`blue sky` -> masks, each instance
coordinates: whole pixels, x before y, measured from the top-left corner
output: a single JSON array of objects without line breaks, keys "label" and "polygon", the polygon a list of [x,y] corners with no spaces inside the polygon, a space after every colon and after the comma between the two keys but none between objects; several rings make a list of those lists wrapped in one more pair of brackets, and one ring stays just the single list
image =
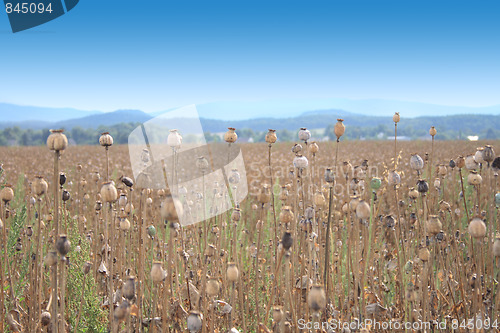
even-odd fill
[{"label": "blue sky", "polygon": [[484,106],[500,104],[500,2],[496,1],[354,0],[345,1],[211,0],[198,1],[180,0],[83,0],[71,12],[49,23],[24,32],[12,34],[6,13],[0,13],[0,102],[19,104],[109,111],[121,108],[133,108],[148,111],[157,111],[188,104],[199,104],[220,101],[244,101],[339,98],[364,99],[390,99],[462,106]]}]

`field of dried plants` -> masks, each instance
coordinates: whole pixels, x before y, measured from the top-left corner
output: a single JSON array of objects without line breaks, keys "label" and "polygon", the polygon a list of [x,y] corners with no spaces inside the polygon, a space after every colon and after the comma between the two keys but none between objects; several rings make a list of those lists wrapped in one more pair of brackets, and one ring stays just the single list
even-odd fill
[{"label": "field of dried plants", "polygon": [[[112,145],[112,137],[103,133],[99,146],[67,146],[63,134],[54,130],[46,147],[1,147],[1,232],[0,285],[4,286],[0,301],[0,332],[380,332],[403,331],[414,332],[500,332],[500,238],[498,231],[498,176],[500,161],[494,153],[500,151],[500,142],[430,141],[407,142],[387,141],[370,142],[341,140],[344,129],[340,121],[336,126],[337,142],[313,143],[307,130],[300,129],[295,143],[275,143],[274,131],[270,131],[265,144],[241,144],[245,162],[249,196],[232,210],[193,225],[180,227],[177,214],[199,204],[210,210],[203,195],[190,189],[155,190],[140,185],[133,179],[127,146]],[[216,197],[219,186],[207,184]]]}]

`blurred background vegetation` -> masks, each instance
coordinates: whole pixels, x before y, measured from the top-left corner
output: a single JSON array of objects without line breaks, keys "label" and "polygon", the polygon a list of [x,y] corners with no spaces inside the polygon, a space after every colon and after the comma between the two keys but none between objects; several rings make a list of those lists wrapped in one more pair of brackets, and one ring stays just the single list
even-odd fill
[{"label": "blurred background vegetation", "polygon": [[[333,114],[305,114],[299,117],[284,119],[265,118],[242,121],[225,121],[205,119],[201,121],[205,131],[205,136],[208,142],[221,141],[223,134],[229,126],[236,127],[240,142],[263,142],[268,128],[276,129],[279,141],[298,141],[297,134],[300,127],[306,127],[311,130],[313,136],[312,140],[324,141],[337,139],[332,130],[337,118]],[[431,125],[437,128],[436,140],[467,140],[467,136],[476,136],[480,139],[493,140],[500,139],[500,116],[472,115],[458,115],[438,117],[423,117],[402,119],[398,126],[398,140],[430,140],[428,132]],[[390,117],[373,117],[367,116],[357,117],[350,115],[345,118],[346,131],[345,140],[390,140],[394,138],[394,124]],[[98,144],[98,138],[102,132],[110,132],[114,139],[115,144],[127,144],[130,132],[142,123],[138,122],[122,122],[116,124],[90,127],[72,126],[66,129],[66,133],[71,145],[91,145]],[[0,146],[33,146],[44,145],[49,134],[49,128],[37,129],[14,126],[0,129]]]}]

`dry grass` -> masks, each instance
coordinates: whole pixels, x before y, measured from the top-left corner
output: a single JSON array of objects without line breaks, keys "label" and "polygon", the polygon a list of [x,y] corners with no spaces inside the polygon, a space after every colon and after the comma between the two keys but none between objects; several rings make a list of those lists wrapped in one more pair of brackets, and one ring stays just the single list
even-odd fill
[{"label": "dry grass", "polygon": [[[490,144],[500,152],[499,142],[433,142],[398,142],[395,162],[393,142],[344,142],[340,140],[335,185],[331,190],[324,178],[325,167],[335,168],[335,143],[321,143],[314,157],[303,142],[302,154],[309,159],[309,166],[302,171],[294,168],[290,142],[273,144],[270,164],[267,144],[242,144],[250,192],[246,200],[240,203],[241,214],[229,212],[192,226],[178,228],[174,221],[164,221],[160,207],[166,197],[164,192],[128,187],[120,180],[121,176],[132,177],[127,146],[109,147],[109,177],[128,199],[106,204],[99,194],[106,172],[106,154],[101,146],[68,147],[61,156],[59,169],[68,176],[62,188],[71,194],[69,201],[60,201],[60,233],[67,233],[71,242],[70,259],[50,267],[42,261],[55,246],[58,235],[54,230],[54,154],[45,147],[0,148],[3,166],[2,183],[14,184],[15,199],[2,203],[4,255],[1,260],[4,285],[4,330],[34,332],[46,331],[53,326],[42,326],[42,311],[50,310],[53,278],[58,277],[60,328],[74,331],[78,320],[78,331],[117,331],[183,332],[196,329],[202,313],[202,332],[226,332],[234,327],[241,332],[271,331],[280,332],[298,332],[299,320],[321,322],[334,318],[348,322],[375,318],[380,321],[400,322],[469,320],[478,317],[483,321],[499,319],[498,264],[492,254],[498,215],[494,197],[498,190],[498,176],[485,164],[478,170],[483,180],[480,186],[468,185],[469,171],[463,168],[464,197],[458,169],[448,167],[449,160],[475,153],[477,147]],[[473,238],[468,230],[469,222],[476,215],[486,222],[486,235]],[[48,193],[39,198],[33,193],[31,184],[39,174],[49,183]],[[426,162],[421,176],[409,167],[411,153],[418,153]],[[429,190],[412,199],[409,190],[416,187],[419,178],[427,181]],[[402,177],[397,187],[388,185],[387,176],[395,168]],[[294,240],[289,252],[279,243],[287,229]],[[373,177],[382,177],[382,186],[374,192],[369,185]],[[263,194],[271,179],[274,184],[274,195]],[[184,202],[200,200],[188,190],[188,197]],[[40,255],[36,255],[38,234],[41,238]],[[135,276],[135,291],[128,282],[130,276]],[[288,206],[294,216],[284,213],[282,206]],[[92,264],[89,273],[83,272],[87,261]],[[435,165],[447,165],[446,171],[437,169]],[[327,235],[327,223],[330,217],[331,233]],[[98,180],[93,179],[97,170],[102,177]],[[361,165],[368,160],[368,167],[361,171]],[[433,165],[429,166],[426,151]],[[372,332],[384,331],[371,327]]]}]

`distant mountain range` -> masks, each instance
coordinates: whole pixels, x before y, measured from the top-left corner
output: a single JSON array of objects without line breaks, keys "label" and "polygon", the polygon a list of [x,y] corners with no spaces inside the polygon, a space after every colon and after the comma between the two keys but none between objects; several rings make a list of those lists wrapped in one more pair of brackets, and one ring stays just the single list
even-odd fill
[{"label": "distant mountain range", "polygon": [[480,107],[449,106],[415,102],[375,99],[355,100],[339,98],[330,98],[328,99],[317,99],[275,100],[252,102],[219,102],[197,105],[197,109],[202,117],[212,119],[235,120],[241,120],[266,117],[279,118],[286,118],[298,116],[309,110],[327,110],[332,109],[343,110],[357,114],[373,116],[391,116],[396,112],[400,112],[402,116],[410,118],[421,116],[443,116],[461,114],[500,114],[500,105]]},{"label": "distant mountain range", "polygon": [[[146,113],[139,110],[120,110],[112,112],[88,112],[71,109],[62,109],[42,112],[46,109],[30,107],[23,113],[24,107],[11,107],[1,103],[0,134],[0,145],[34,145],[43,144],[48,129],[64,128],[73,142],[79,144],[93,144],[101,131],[109,131],[113,133],[117,143],[127,143],[129,135],[138,124],[147,122],[161,113]],[[241,141],[262,141],[267,130],[271,128],[277,130],[281,141],[295,140],[297,130],[303,126],[314,131],[315,139],[334,138],[332,127],[339,117],[343,119],[347,129],[346,139],[384,139],[394,134],[394,125],[391,115],[380,116],[376,114],[369,115],[333,108],[301,112],[297,114],[292,112],[278,117],[279,113],[259,117],[256,112],[253,118],[244,120],[234,119],[222,120],[208,118],[201,105],[200,118],[202,126],[208,140],[214,140],[229,127],[235,127],[241,136]],[[463,139],[470,135],[493,140],[500,138],[500,114],[467,114],[423,116],[411,118],[401,111],[401,120],[398,126],[398,133],[402,139],[428,139],[428,129],[434,125],[438,130],[437,139]],[[176,119],[176,127],[185,134],[192,126],[193,119],[185,116]],[[76,113],[77,117],[70,119],[60,119]],[[40,117],[29,121],[26,117]],[[165,126],[169,125],[167,115]],[[22,121],[12,121],[21,117]],[[14,125],[21,129],[13,129]],[[19,117],[14,115],[20,113]]]},{"label": "distant mountain range", "polygon": [[[367,115],[345,111],[340,109],[324,109],[326,110],[307,111],[300,114],[281,118],[261,117],[245,120],[224,120],[201,118],[204,131],[212,133],[219,133],[225,131],[227,127],[234,127],[238,129],[250,129],[255,132],[267,131],[267,129],[286,130],[295,131],[301,127],[306,127],[310,129],[321,129],[335,123],[337,118],[343,118],[347,127],[374,128],[378,126],[387,127],[392,126],[392,116]],[[0,121],[0,130],[16,125],[23,129],[32,129],[37,130],[55,128],[62,128],[70,130],[77,126],[86,129],[96,129],[100,126],[111,126],[123,123],[143,123],[153,118],[154,114],[150,114],[137,110],[121,110],[105,113],[101,112],[85,113],[81,111],[70,109],[65,109],[67,113],[76,112],[77,115],[85,116],[73,119],[50,121],[52,114],[42,120],[26,120],[18,122],[6,121]],[[402,113],[399,129],[404,130],[408,128],[418,130],[427,129],[432,125],[442,130],[472,133],[477,133],[491,129],[500,129],[500,115],[478,114],[438,116],[427,116],[412,118],[407,117]],[[186,125],[189,125],[190,120],[186,118]],[[56,119],[61,116],[52,116]],[[7,107],[4,103],[1,107]],[[38,113],[33,116],[42,115]]]},{"label": "distant mountain range", "polygon": [[[248,129],[256,133],[266,132],[269,128],[294,132],[301,127],[312,129],[323,129],[335,123],[337,118],[345,119],[346,128],[351,128],[350,134],[352,138],[375,137],[381,132],[388,136],[393,131],[392,114],[380,111],[385,102],[379,100],[365,106],[368,108],[370,104],[374,112],[362,112],[362,105],[369,101],[350,101],[350,109],[330,108],[298,112],[299,105],[285,113],[282,108],[275,105],[278,112],[269,112],[262,116],[257,104],[239,104],[240,109],[249,119],[219,119],[222,115],[238,109],[238,105],[230,103],[214,103],[197,106],[204,132],[215,133],[224,132],[227,127],[234,127],[239,130]],[[0,130],[16,126],[22,129],[38,130],[56,128],[63,128],[70,131],[76,127],[92,131],[101,130],[125,123],[133,123],[126,126],[118,126],[122,132],[129,131],[139,123],[144,123],[164,112],[147,113],[137,110],[120,110],[112,112],[84,111],[69,108],[59,109],[41,108],[0,103]],[[440,131],[441,137],[450,139],[467,135],[478,135],[491,138],[500,137],[500,111],[500,107],[476,108],[458,108],[439,106],[420,105],[424,110],[428,107],[435,111],[430,115],[411,117],[407,115],[416,112],[418,103],[387,101],[387,108],[394,109],[395,104],[400,106],[401,121],[397,131],[412,138],[424,137],[430,126],[436,126]],[[178,123],[189,127],[192,120],[186,119]],[[259,111],[251,112],[247,109],[253,105]],[[453,110],[457,110],[457,114],[447,114]],[[475,110],[466,115],[461,112]],[[220,107],[216,113],[216,104]],[[126,138],[129,133],[122,133]],[[418,111],[428,115],[428,111],[424,112]]]},{"label": "distant mountain range", "polygon": [[[198,112],[202,118],[226,121],[239,121],[252,119],[267,118],[283,119],[301,117],[309,113],[320,113],[332,110],[337,111],[339,116],[350,115],[358,117],[367,116],[390,117],[396,112],[400,112],[401,116],[407,118],[444,116],[469,114],[500,115],[500,105],[481,107],[447,106],[415,102],[375,99],[356,100],[337,98],[328,98],[326,99],[280,99],[264,101],[248,102],[225,101],[196,105]],[[56,126],[70,128],[78,125],[82,127],[96,127],[101,124],[106,125],[115,123],[117,118],[122,122],[143,122],[166,111],[147,113],[137,110],[119,110],[114,112],[86,111],[69,108],[51,108],[0,103],[0,129],[15,126],[23,128],[44,128],[48,126]]]}]

